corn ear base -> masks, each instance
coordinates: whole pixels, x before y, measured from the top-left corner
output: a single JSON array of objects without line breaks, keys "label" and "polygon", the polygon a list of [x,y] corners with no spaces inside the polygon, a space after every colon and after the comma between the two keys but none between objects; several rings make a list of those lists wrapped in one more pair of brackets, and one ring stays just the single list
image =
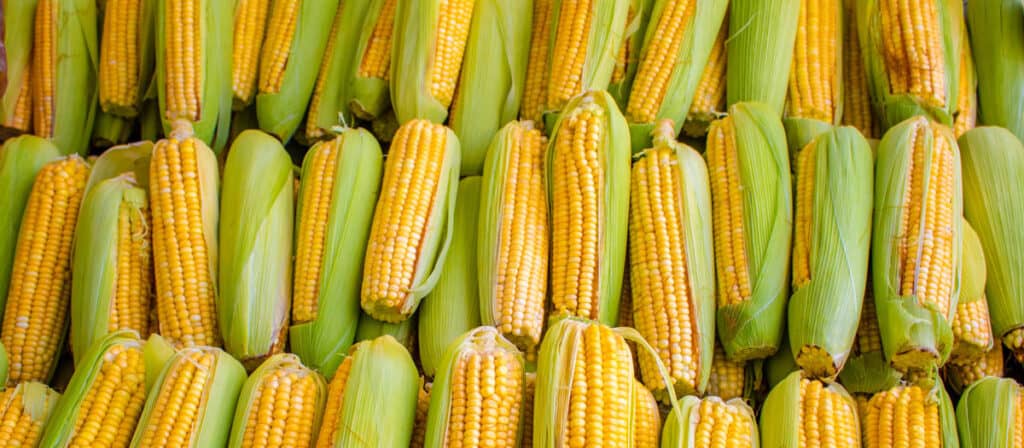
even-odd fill
[{"label": "corn ear base", "polygon": [[1024,140],[1024,101],[1019,100],[1024,96],[1024,6],[1021,2],[1013,0],[967,2],[967,22],[970,32],[970,45],[977,71],[978,116],[981,124],[1005,127],[1020,139]]},{"label": "corn ear base", "polygon": [[745,448],[756,448],[760,446],[757,421],[753,410],[744,400],[737,398],[726,400],[714,396],[703,398],[689,395],[681,398],[678,407],[673,408],[665,419],[662,434],[661,448],[693,448],[704,446],[702,441],[697,439],[697,426],[700,416],[699,409],[702,401],[710,400],[721,405],[732,407],[737,410],[749,420],[750,433],[745,435],[744,439],[749,440],[749,445],[741,445]]},{"label": "corn ear base", "polygon": [[[31,66],[34,29],[34,19],[38,0],[6,0],[2,2],[3,40],[4,45],[3,60],[4,65],[2,70],[4,81],[0,98],[0,133],[5,138],[31,131],[31,103],[30,92]],[[19,109],[24,107],[27,99],[29,114],[23,115]]]},{"label": "corn ear base", "polygon": [[729,29],[731,34],[727,44],[727,102],[730,107],[738,102],[760,102],[766,104],[775,115],[781,117],[784,109],[801,4],[800,0],[732,0],[729,6]]},{"label": "corn ear base", "polygon": [[[803,400],[801,390],[802,374],[798,372],[793,372],[771,389],[764,401],[760,415],[761,444],[771,447],[802,447],[800,437],[803,414]],[[841,396],[851,415],[856,416],[857,404],[851,395],[839,383],[822,383],[823,389]],[[839,439],[843,434],[833,434],[840,446],[859,446],[861,431],[859,421],[855,418],[853,424],[856,429],[854,434],[858,439],[850,440]],[[826,432],[834,430],[828,423],[823,423]],[[840,412],[834,408],[831,412]]]}]

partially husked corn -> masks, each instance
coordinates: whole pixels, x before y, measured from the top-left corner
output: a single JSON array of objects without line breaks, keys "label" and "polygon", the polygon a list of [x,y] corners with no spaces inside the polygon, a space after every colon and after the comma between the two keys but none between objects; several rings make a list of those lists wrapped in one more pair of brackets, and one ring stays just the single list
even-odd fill
[{"label": "partially husked corn", "polygon": [[243,385],[235,412],[230,441],[228,448],[265,448],[310,447],[316,436],[327,395],[327,384],[320,374],[304,366],[294,354],[278,354],[269,358],[255,371]]}]

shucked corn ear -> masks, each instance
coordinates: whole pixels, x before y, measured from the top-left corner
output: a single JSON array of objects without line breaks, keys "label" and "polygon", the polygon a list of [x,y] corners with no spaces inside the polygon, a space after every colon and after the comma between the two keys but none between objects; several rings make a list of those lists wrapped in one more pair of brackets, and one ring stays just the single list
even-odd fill
[{"label": "shucked corn ear", "polygon": [[47,425],[60,396],[60,394],[42,383],[34,382],[23,382],[0,392],[0,445],[16,447],[34,447],[39,445],[43,434],[43,430]]},{"label": "shucked corn ear", "polygon": [[465,333],[481,325],[479,282],[477,273],[478,219],[481,203],[481,178],[476,176],[462,178],[459,184],[458,198],[455,204],[453,238],[450,248],[436,286],[424,300],[418,313],[418,318],[422,324],[418,326],[418,337],[419,359],[425,374],[432,378],[441,363],[447,349],[454,341]]},{"label": "shucked corn ear", "polygon": [[414,362],[405,348],[389,335],[353,345],[349,355],[339,367],[330,383],[323,421],[316,444],[316,448],[332,448],[355,447],[407,448],[411,441],[416,411],[420,380]]},{"label": "shucked corn ear", "polygon": [[627,239],[630,165],[628,127],[611,96],[605,91],[591,91],[578,96],[569,102],[554,127],[546,155],[545,176],[550,211],[551,233],[550,277],[552,312],[557,315],[568,314],[599,321],[612,326],[617,320]]},{"label": "shucked corn ear", "polygon": [[581,448],[585,446],[631,446],[634,429],[634,372],[632,356],[624,338],[608,327],[596,322],[571,317],[558,320],[549,328],[540,349],[535,392],[533,434],[532,439],[534,446],[543,448],[564,447]]},{"label": "shucked corn ear", "polygon": [[433,448],[457,446],[519,447],[526,364],[522,353],[493,327],[482,326],[468,332],[450,345],[441,362],[430,393],[430,401],[424,447]]},{"label": "shucked corn ear", "polygon": [[950,128],[933,122],[924,117],[916,117],[891,128],[882,139],[877,150],[872,257],[872,284],[885,358],[898,370],[933,370],[947,360],[953,343],[951,324],[961,286],[962,204],[960,154]]},{"label": "shucked corn ear", "polygon": [[956,417],[961,446],[966,447],[1020,447],[1024,441],[1024,388],[1012,379],[986,378],[968,388],[960,398],[956,408]]},{"label": "shucked corn ear", "polygon": [[844,388],[837,383],[826,383],[818,380],[802,378],[800,372],[793,372],[771,390],[764,402],[760,417],[761,443],[768,447],[861,447],[860,423],[857,414],[857,404]]},{"label": "shucked corn ear", "polygon": [[884,131],[913,116],[923,115],[947,125],[952,125],[952,117],[957,104],[962,14],[963,4],[958,0],[927,0],[911,3],[894,0],[866,0],[857,2],[856,8],[858,32],[873,103]]},{"label": "shucked corn ear", "polygon": [[865,138],[872,139],[878,138],[878,124],[873,112],[867,78],[867,74],[863,57],[857,22],[856,6],[859,0],[843,0],[844,13],[843,18],[842,68],[843,74],[842,99],[842,124],[857,128]]},{"label": "shucked corn ear", "polygon": [[[305,140],[310,144],[333,133],[332,129],[339,124],[351,123],[353,118],[348,107],[351,83],[353,55],[360,38],[363,20],[369,6],[374,3],[394,0],[352,0],[339,3],[327,38],[327,42],[310,101],[304,136]],[[370,8],[370,13],[378,13],[380,8]]]},{"label": "shucked corn ear", "polygon": [[966,10],[971,50],[977,70],[977,83],[978,117],[980,124],[1005,127],[1020,139],[1024,139],[1024,91],[1024,3],[1012,0],[969,1]]},{"label": "shucked corn ear", "polygon": [[126,173],[115,177],[101,181],[88,189],[82,202],[82,207],[75,231],[76,236],[73,254],[71,293],[71,320],[70,343],[74,357],[80,360],[94,344],[108,334],[122,330],[133,330],[141,337],[149,336],[151,303],[154,294],[150,207],[146,191],[137,181],[134,174]]},{"label": "shucked corn ear", "polygon": [[103,112],[121,117],[134,117],[140,113],[143,101],[152,81],[155,60],[153,38],[155,2],[140,0],[107,0],[104,11],[98,70],[100,108]]},{"label": "shucked corn ear", "polygon": [[792,213],[790,167],[784,132],[779,118],[771,108],[759,103],[740,103],[730,106],[728,117],[715,121],[710,127],[705,156],[708,162],[712,195],[717,285],[717,330],[724,349],[730,360],[741,361],[767,357],[775,353],[781,340],[784,324],[792,231]]},{"label": "shucked corn ear", "polygon": [[[703,393],[711,372],[715,335],[715,283],[710,191],[705,160],[693,149],[675,141],[676,132],[666,119],[653,133],[653,146],[639,153],[632,167],[629,221],[629,279],[634,325],[641,335],[649,342],[668,371],[677,395]],[[661,398],[666,398],[664,381],[656,361],[645,351],[638,356],[645,384]]]},{"label": "shucked corn ear", "polygon": [[245,382],[240,393],[232,425],[228,448],[311,447],[316,438],[327,397],[327,384],[320,374],[302,365],[297,356],[290,354],[277,354],[267,359]]},{"label": "shucked corn ear", "polygon": [[536,123],[542,123],[542,114],[545,108],[547,81],[549,74],[549,41],[551,34],[550,30],[552,23],[550,16],[556,0],[534,0],[533,3],[527,69],[524,81],[524,90],[519,112],[520,119],[532,121]]},{"label": "shucked corn ear", "polygon": [[165,139],[158,141],[154,146],[149,169],[150,185],[150,203],[153,219],[152,234],[159,333],[180,346],[221,345],[221,337],[217,327],[216,311],[218,254],[217,233],[219,214],[218,198],[219,194],[218,162],[212,150],[199,138],[192,134],[187,124],[179,122],[178,127]]},{"label": "shucked corn ear", "polygon": [[518,113],[523,92],[530,39],[532,0],[475,0],[476,5],[473,9],[472,21],[456,94],[451,107],[450,125],[460,141],[462,148],[461,176],[481,174],[489,145],[497,132],[507,123],[515,119]]},{"label": "shucked corn ear", "polygon": [[977,359],[969,360],[962,363],[955,359],[951,359],[944,367],[944,374],[946,382],[953,390],[961,393],[972,384],[986,377],[1003,377],[1005,373],[1003,349],[1002,344],[995,344],[993,348]]},{"label": "shucked corn ear", "polygon": [[850,353],[858,323],[851,316],[860,316],[868,271],[873,197],[873,156],[868,142],[853,127],[836,127],[818,136],[799,152],[796,170],[796,194],[795,229],[792,260],[792,294],[788,306],[788,336],[794,359],[811,376],[832,377],[841,369]]},{"label": "shucked corn ear", "polygon": [[389,78],[393,106],[400,124],[415,119],[422,119],[442,124],[448,116],[448,108],[452,103],[464,57],[474,11],[478,0],[397,0],[393,33],[394,38]]},{"label": "shucked corn ear", "polygon": [[728,58],[726,95],[729,107],[739,102],[760,102],[766,104],[777,116],[781,116],[784,109],[800,14],[803,9],[802,3],[808,3],[812,1],[790,0],[731,0],[729,12],[729,35],[727,47]]},{"label": "shucked corn ear", "polygon": [[0,129],[5,133],[18,134],[31,131],[32,120],[31,67],[34,26],[34,18],[38,0],[4,0],[2,4],[3,12],[3,58],[0,70],[0,89],[3,93],[0,97]]},{"label": "shucked corn ear", "polygon": [[76,154],[47,163],[40,169],[28,198],[20,228],[0,335],[0,340],[8,352],[10,363],[10,383],[29,381],[48,381],[57,365],[67,324],[67,312],[70,295],[71,254],[74,229],[90,166]]},{"label": "shucked corn ear", "polygon": [[1024,211],[1019,206],[1024,200],[1020,187],[1024,178],[1024,145],[1005,129],[993,127],[982,127],[968,132],[960,139],[963,155],[964,214],[981,241],[988,276],[985,289],[994,336],[998,338],[1020,358],[1024,353],[1024,304],[1019,300],[1024,291],[1024,255],[1018,248],[1024,247],[1024,235],[1019,231],[1024,224]]},{"label": "shucked corn ear", "polygon": [[58,401],[40,445],[52,447],[100,446],[118,448],[127,448],[146,401],[146,368],[142,341],[129,332],[116,332],[101,338],[84,353],[80,357],[67,389]]},{"label": "shucked corn ear", "polygon": [[843,28],[844,9],[841,0],[802,0],[796,24],[797,30],[789,73],[785,106],[784,123],[791,152],[794,156],[815,137],[832,129],[832,125],[839,123],[843,110],[843,72],[845,68],[842,63],[844,41]]},{"label": "shucked corn ear", "polygon": [[[232,47],[232,102],[234,110],[241,110],[249,106],[255,97],[260,73],[260,61],[261,51],[265,40],[268,18],[271,8],[272,0],[237,0],[234,9],[234,17]],[[279,17],[278,27],[291,21],[286,17]]]},{"label": "shucked corn ear", "polygon": [[652,133],[662,119],[672,120],[674,131],[677,135],[683,124],[699,85],[719,31],[723,24],[728,2],[721,0],[659,0],[655,3],[643,41],[643,45],[628,101],[624,109],[626,117],[630,124],[634,150],[639,150],[648,147]]},{"label": "shucked corn ear", "polygon": [[[20,226],[36,176],[43,166],[57,159],[60,155],[58,148],[48,141],[37,136],[25,135],[6,140],[0,150],[0,191],[4,192],[4,213],[0,214],[0,310],[4,309],[15,259],[16,249]],[[11,10],[5,10],[3,14],[9,14]]]},{"label": "shucked corn ear", "polygon": [[315,144],[307,153],[303,162],[295,225],[295,271],[293,280],[290,337],[290,348],[310,367],[330,376],[341,362],[354,338],[360,311],[359,303],[360,267],[381,182],[382,155],[379,143],[364,129],[345,129],[333,139]]},{"label": "shucked corn ear", "polygon": [[260,66],[256,107],[260,128],[286,143],[300,125],[313,91],[317,76],[317,70],[310,70],[309,62],[322,60],[327,45],[333,19],[339,6],[339,0],[276,0],[271,3],[268,23],[259,61]]},{"label": "shucked corn ear", "polygon": [[97,65],[99,49],[96,3],[91,0],[38,0],[34,21],[31,74],[33,133],[52,140],[63,153],[85,153],[93,127],[97,101]]},{"label": "shucked corn ear", "polygon": [[500,130],[491,143],[485,163],[480,203],[476,261],[478,277],[481,323],[498,327],[504,337],[516,344],[523,352],[534,353],[540,343],[544,322],[550,241],[547,199],[544,181],[544,159],[547,143],[540,130],[534,128],[534,122],[512,122]]},{"label": "shucked corn ear", "polygon": [[365,257],[361,297],[363,311],[376,319],[389,322],[399,322],[409,317],[416,309],[420,301],[435,285],[442,269],[452,236],[460,157],[460,142],[451,130],[441,125],[418,119],[404,124],[398,130],[390,147],[381,188],[381,196],[375,210]]},{"label": "shucked corn ear", "polygon": [[863,442],[864,448],[891,448],[917,446],[932,448],[958,448],[957,430],[953,407],[941,381],[936,381],[936,385],[931,390],[915,385],[903,385],[875,394],[861,410]]},{"label": "shucked corn ear", "polygon": [[231,69],[223,65],[231,63],[234,2],[218,0],[158,0],[156,18],[156,79],[160,113],[165,134],[170,135],[183,121],[192,125],[196,138],[218,151],[224,147],[228,138],[232,97]]},{"label": "shucked corn ear", "polygon": [[253,368],[264,359],[284,349],[292,295],[290,255],[292,251],[294,183],[290,156],[276,139],[260,131],[248,130],[239,135],[232,145],[224,167],[220,240],[219,293],[217,297],[218,323],[227,351],[244,363]]},{"label": "shucked corn ear", "polygon": [[246,378],[245,371],[241,364],[222,350],[209,347],[191,347],[174,353],[165,363],[149,393],[130,446],[136,448],[185,447],[192,448],[225,446],[228,441],[231,420],[240,391]]},{"label": "shucked corn ear", "polygon": [[674,407],[665,420],[661,444],[661,448],[700,448],[725,446],[739,448],[757,448],[759,444],[758,426],[752,409],[741,398],[727,400],[714,396],[703,398],[689,395],[681,398],[678,407]]},{"label": "shucked corn ear", "polygon": [[692,137],[704,137],[711,122],[725,115],[726,103],[726,97],[725,92],[727,80],[727,52],[725,42],[729,36],[729,20],[726,16],[721,25],[695,91],[682,128],[686,135]]},{"label": "shucked corn ear", "polygon": [[984,253],[978,235],[965,219],[962,224],[963,234],[962,253],[963,253],[961,289],[952,323],[953,333],[953,346],[951,354],[951,361],[967,362],[978,359],[991,349],[994,343],[985,291],[987,275]]},{"label": "shucked corn ear", "polygon": [[631,87],[637,71],[647,26],[656,0],[631,0],[628,9],[625,30],[607,91],[613,96],[621,110],[626,108]]},{"label": "shucked corn ear", "polygon": [[[346,12],[345,24],[352,23],[350,14],[358,15],[360,22],[355,28],[354,40],[351,44],[344,30],[338,30],[339,43],[344,42],[354,51],[350,62],[345,62],[347,71],[343,76],[350,76],[349,90],[341,90],[341,109],[364,119],[370,120],[378,117],[391,107],[389,84],[391,77],[392,54],[395,42],[395,26],[396,12],[399,0],[360,0],[356,2],[345,2],[344,8],[351,8],[352,13]],[[469,24],[467,15],[465,26]]]}]

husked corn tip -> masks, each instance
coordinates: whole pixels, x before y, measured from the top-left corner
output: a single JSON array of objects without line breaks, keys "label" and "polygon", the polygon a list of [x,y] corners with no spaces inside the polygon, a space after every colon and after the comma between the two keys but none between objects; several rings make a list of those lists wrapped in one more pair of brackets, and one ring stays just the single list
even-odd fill
[{"label": "husked corn tip", "polygon": [[99,87],[100,104],[105,111],[128,110],[137,113],[137,107],[139,103],[140,83],[148,80],[141,79],[142,73],[141,47],[145,42],[141,34],[145,32],[141,25],[145,6],[142,0],[107,0],[100,48]]},{"label": "husked corn tip", "polygon": [[[260,63],[260,56],[266,30],[268,13],[270,9],[271,0],[239,0],[235,6],[233,50],[232,55],[232,81],[234,98],[237,105],[249,104],[254,97],[257,85]],[[270,39],[277,39],[276,35]]]},{"label": "husked corn tip", "polygon": [[888,448],[920,446],[925,447],[942,447],[939,405],[930,399],[927,391],[917,386],[899,386],[892,389],[875,394],[867,404],[864,429],[865,448]]},{"label": "husked corn tip", "polygon": [[632,122],[653,122],[657,117],[658,112],[667,93],[679,50],[692,24],[697,5],[697,0],[678,0],[664,3],[666,9],[659,17],[654,33],[658,38],[650,40],[641,56],[626,111],[626,116]]},{"label": "husked corn tip", "polygon": [[844,8],[846,8],[846,18],[843,47],[843,109],[842,124],[855,127],[867,138],[876,138],[878,133],[877,124],[874,120],[866,70],[861,49],[856,20],[855,6],[856,0],[844,0]]},{"label": "husked corn tip", "polygon": [[[385,0],[375,24],[359,67],[359,76],[369,78],[389,79],[391,46],[394,38],[392,34],[397,0]],[[466,31],[468,37],[468,21]]]},{"label": "husked corn tip", "polygon": [[837,77],[840,76],[837,69],[840,59],[837,29],[840,25],[839,21],[841,9],[840,0],[804,0],[800,8],[797,30],[789,79],[788,98],[788,116],[814,119],[832,124],[840,100]]},{"label": "husked corn tip", "polygon": [[882,42],[884,43],[883,55],[891,89],[893,94],[910,94],[920,98],[925,104],[935,107],[942,107],[946,102],[946,88],[945,63],[943,55],[943,34],[937,0],[911,3],[899,0],[880,0]]},{"label": "husked corn tip", "polygon": [[533,4],[532,17],[532,30],[523,97],[520,108],[520,119],[540,122],[545,102],[548,71],[548,45],[551,9],[555,0],[535,0]]}]

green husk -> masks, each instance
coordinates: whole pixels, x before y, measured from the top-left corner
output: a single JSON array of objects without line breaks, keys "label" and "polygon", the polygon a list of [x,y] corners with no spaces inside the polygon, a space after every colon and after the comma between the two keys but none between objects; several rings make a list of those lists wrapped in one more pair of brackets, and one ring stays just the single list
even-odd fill
[{"label": "green husk", "polygon": [[[860,316],[868,272],[873,201],[873,156],[869,145],[856,129],[851,127],[836,127],[816,138],[807,148],[814,148],[814,153],[802,153],[812,158],[808,169],[813,169],[810,204],[796,204],[798,208],[811,206],[806,241],[808,279],[800,285],[794,278],[788,310],[788,334],[793,356],[798,364],[812,376],[832,377],[842,369],[853,345],[858,323],[852,316]],[[826,354],[831,360],[828,365],[819,365],[813,357]]]},{"label": "green husk", "polygon": [[[552,214],[557,208],[571,206],[561,202],[569,199],[555,197],[553,190],[554,179],[552,174],[560,128],[567,119],[582,110],[590,108],[598,109],[604,130],[604,138],[599,149],[604,176],[604,185],[595,185],[601,200],[600,208],[603,220],[594,224],[599,227],[598,264],[599,270],[594,272],[597,285],[597,306],[591,316],[580,316],[597,320],[607,325],[615,325],[619,314],[619,306],[626,253],[630,180],[630,154],[628,125],[609,94],[604,91],[592,91],[581,94],[570,101],[554,126],[546,155],[545,178],[549,208]],[[555,297],[553,314],[574,314],[577,310],[567,309],[558,309],[558,302],[565,299]],[[551,242],[552,247],[558,245],[555,238],[564,237],[553,232]]]},{"label": "green husk", "polygon": [[[985,258],[980,239],[976,232],[964,218],[962,224],[963,233],[962,254],[963,258],[962,269],[961,287],[958,304],[962,305],[986,300],[985,293],[985,288],[987,276]],[[975,344],[976,341],[962,340],[954,329],[954,336],[951,360],[963,363],[978,359],[991,349],[994,344],[990,334],[984,345]]]},{"label": "green husk", "polygon": [[0,344],[0,387],[7,384],[9,369],[9,362],[7,352],[3,344]]},{"label": "green husk", "polygon": [[322,376],[303,365],[295,354],[281,354],[272,355],[254,371],[245,382],[240,392],[237,406],[235,410],[228,448],[241,448],[245,446],[244,439],[248,418],[258,405],[260,387],[267,377],[281,370],[290,372],[300,379],[311,376],[316,380],[316,395],[311,403],[303,401],[302,405],[312,407],[312,420],[307,428],[289,428],[289,430],[301,431],[306,430],[310,431],[315,439],[322,417],[327,396],[327,384]]},{"label": "green husk", "polygon": [[456,96],[451,107],[449,124],[460,140],[462,148],[461,176],[481,174],[489,144],[496,133],[508,122],[516,119],[523,93],[530,40],[533,0],[477,0],[475,6]]},{"label": "green husk", "polygon": [[730,107],[738,102],[761,102],[768,106],[770,111],[780,118],[784,109],[801,5],[801,0],[732,0],[730,4],[729,19],[730,36],[727,42],[727,102]]},{"label": "green husk", "polygon": [[130,445],[133,448],[143,448],[142,440],[148,426],[157,423],[149,421],[162,394],[170,391],[162,388],[171,371],[183,364],[193,362],[189,357],[191,353],[197,352],[212,353],[216,358],[212,367],[212,377],[205,387],[202,393],[207,396],[202,401],[202,405],[195,409],[195,419],[188,425],[190,429],[184,437],[186,443],[183,448],[198,448],[220,446],[226,446],[230,431],[230,424],[241,388],[246,380],[245,369],[241,364],[225,352],[219,349],[210,347],[192,347],[175,352],[165,364],[147,399]]},{"label": "green husk", "polygon": [[678,410],[674,409],[666,417],[662,433],[661,448],[694,448],[704,446],[700,441],[696,440],[696,432],[699,415],[700,403],[705,400],[711,400],[729,406],[741,409],[748,415],[751,425],[751,433],[749,437],[751,448],[756,448],[760,446],[757,421],[753,411],[747,403],[741,399],[737,398],[726,401],[714,396],[708,397],[702,399],[692,395],[681,398]]},{"label": "green husk", "polygon": [[1024,67],[1024,5],[1018,0],[980,0],[967,2],[967,22],[970,32],[970,45],[977,71],[978,117],[981,124],[1005,127],[1020,139],[1024,139]]},{"label": "green husk", "polygon": [[90,149],[95,148],[107,148],[116,145],[124,144],[128,142],[134,129],[135,119],[122,117],[110,114],[99,109],[96,115],[92,132],[91,144]]},{"label": "green husk", "polygon": [[102,153],[94,162],[87,182],[85,191],[87,192],[102,181],[129,173],[134,179],[132,180],[142,188],[148,188],[149,172],[149,165],[153,147],[153,143],[149,141],[141,141],[134,143],[111,147]]},{"label": "green husk", "polygon": [[[652,133],[661,119],[672,119],[674,134],[679,134],[689,110],[717,36],[725,18],[728,2],[720,0],[697,0],[693,6],[695,10],[688,23],[668,25],[684,27],[682,41],[676,54],[664,55],[651,55],[652,58],[671,58],[674,62],[671,68],[671,73],[666,81],[664,96],[657,105],[657,111],[655,120],[647,122],[632,116],[629,106],[625,109],[630,125],[632,148],[637,151],[650,146]],[[658,0],[654,6],[644,39],[644,46],[639,57],[642,62],[647,53],[656,49],[658,45],[663,45],[665,31],[659,28],[662,17],[676,0]]]},{"label": "green husk", "polygon": [[385,0],[343,0],[337,7],[327,42],[327,47],[320,65],[309,110],[304,136],[306,143],[313,144],[339,124],[354,123],[354,118],[349,110],[348,102],[353,84],[350,80],[354,70],[353,63],[362,59],[354,52],[358,43],[364,18],[371,4],[375,6],[368,11],[379,11],[379,5]]},{"label": "green husk", "polygon": [[0,98],[0,136],[6,137],[31,131],[31,118],[27,122],[25,128],[12,127],[9,122],[15,118],[18,99],[25,89],[30,89],[28,85],[31,75],[30,65],[32,54],[35,12],[38,0],[3,0],[0,6],[2,10],[0,18],[3,22],[3,35],[4,53],[2,74],[5,80]]},{"label": "green husk", "polygon": [[[111,39],[129,39],[136,40],[137,63],[138,63],[136,94],[137,102],[133,104],[120,104],[99,102],[100,109],[98,121],[104,121],[103,115],[114,117],[133,118],[140,114],[153,82],[155,65],[155,55],[154,36],[156,5],[151,1],[138,2],[139,9],[137,29],[129,32],[126,36],[111,35]],[[124,30],[121,26],[112,25],[108,28],[103,23],[106,19],[106,0],[100,7],[99,16],[101,33],[111,30],[114,34]],[[119,68],[118,61],[106,61],[101,58],[99,65],[114,70]],[[117,141],[113,144],[123,143],[126,141]],[[103,38],[102,33],[100,37],[101,46]],[[126,123],[132,123],[129,119]]]},{"label": "green husk", "polygon": [[[643,46],[647,28],[656,0],[631,0],[627,13],[627,21],[620,53],[625,52],[626,60],[616,59],[616,64],[607,90],[615,100],[620,110],[625,110],[638,66],[640,53]],[[621,69],[622,73],[621,78],[617,79],[615,73]]]},{"label": "green husk", "polygon": [[54,2],[54,25],[56,29],[54,80],[52,111],[52,129],[46,130],[35,128],[34,133],[50,138],[64,154],[78,153],[83,155],[88,151],[90,139],[97,108],[98,92],[98,67],[99,49],[96,1],[90,0],[60,0]]},{"label": "green husk", "polygon": [[[883,392],[888,393],[895,389],[918,387],[924,391],[924,401],[933,404],[938,406],[939,432],[937,436],[941,443],[937,445],[946,448],[960,448],[961,442],[958,438],[956,415],[951,401],[940,378],[936,376],[928,378],[926,382],[935,384],[930,386],[912,385],[898,385]],[[913,426],[902,430],[893,429],[893,433],[898,433],[908,436],[912,435]],[[911,403],[911,409],[923,409],[925,402],[917,404]],[[866,416],[861,414],[862,424],[866,420]],[[909,417],[896,416],[897,419],[904,419]],[[973,445],[964,445],[969,448]]]},{"label": "green husk", "polygon": [[1021,393],[1021,386],[1012,379],[998,378],[986,378],[969,387],[961,396],[956,408],[956,418],[961,444],[966,447],[1014,447],[1015,424],[1018,412],[1024,412],[1017,404]]},{"label": "green husk", "polygon": [[797,363],[791,348],[788,335],[783,338],[778,350],[774,355],[763,362],[763,374],[767,383],[767,388],[771,389],[786,379],[790,373],[801,370]]},{"label": "green husk", "polygon": [[202,38],[202,48],[195,50],[201,54],[202,80],[198,120],[167,116],[167,95],[168,76],[166,49],[183,43],[168,41],[166,35],[168,25],[165,11],[169,0],[158,0],[156,16],[156,84],[158,93],[159,107],[164,132],[167,136],[178,126],[176,122],[181,121],[190,123],[196,138],[203,141],[219,154],[225,146],[229,135],[232,98],[231,64],[234,2],[221,0],[200,0],[196,6],[196,30]]},{"label": "green husk", "polygon": [[[777,447],[782,448],[802,446],[800,442],[800,432],[801,416],[804,410],[801,394],[801,384],[802,376],[800,372],[792,372],[783,381],[773,387],[767,396],[763,404],[760,415],[761,443],[768,447]],[[856,415],[857,404],[845,389],[837,383],[823,383],[823,389],[838,394],[844,398],[851,415]],[[854,434],[860,434],[859,420],[855,418],[853,423],[855,429]],[[823,430],[828,431],[829,426],[824,426]],[[840,411],[836,408],[833,412]]]},{"label": "green husk", "polygon": [[[523,402],[522,397],[525,392],[525,374],[526,367],[523,355],[515,345],[500,335],[499,331],[493,327],[483,326],[469,331],[452,342],[443,355],[430,394],[430,404],[427,418],[424,448],[439,448],[446,447],[451,423],[449,419],[451,407],[458,405],[466,405],[464,397],[455,394],[452,390],[459,366],[459,360],[476,354],[482,358],[497,358],[512,354],[515,358],[518,369],[511,366],[490,366],[491,371],[499,381],[510,381],[516,376],[520,376],[520,389],[505,390],[501,393],[516,394],[520,396],[518,403],[521,408]],[[512,446],[519,446],[522,425],[520,424]],[[523,416],[522,409],[517,410],[508,409],[509,414]],[[488,369],[486,363],[480,368]],[[473,374],[467,370],[466,375]],[[468,432],[469,428],[461,429]]]},{"label": "green husk", "polygon": [[787,302],[793,215],[791,175],[784,131],[777,114],[768,106],[758,103],[738,103],[729,107],[729,119],[733,120],[742,196],[743,222],[748,261],[747,269],[751,286],[751,296],[741,303],[717,307],[717,330],[727,356],[735,362],[769,357],[777,351],[783,335]]},{"label": "green husk", "polygon": [[219,292],[217,296],[217,314],[225,348],[234,357],[249,365],[258,364],[266,357],[284,349],[291,299],[291,284],[292,264],[289,256],[292,252],[294,181],[290,156],[276,139],[260,131],[248,130],[239,135],[229,151],[223,175],[220,241]]},{"label": "green husk", "polygon": [[961,135],[964,202],[964,215],[977,233],[982,245],[988,277],[985,288],[994,336],[1006,339],[1006,345],[1018,355],[1024,354],[1024,348],[1006,337],[1024,327],[1024,304],[1020,299],[1024,294],[1024,255],[1020,248],[1024,247],[1024,209],[1020,208],[1024,201],[1024,145],[1006,129],[993,127],[980,127]]},{"label": "green husk", "polygon": [[20,225],[30,192],[36,176],[43,165],[56,160],[60,157],[60,152],[55,145],[44,139],[31,135],[24,135],[6,140],[0,150],[0,193],[4,198],[5,213],[0,214],[0,318],[5,307]]},{"label": "green husk", "polygon": [[[319,313],[314,321],[302,322],[293,319],[289,333],[292,352],[298,355],[306,365],[330,377],[344,358],[356,334],[356,326],[359,321],[359,288],[362,277],[362,262],[377,196],[380,192],[381,173],[383,160],[379,144],[366,129],[345,129],[332,141],[339,152],[334,175],[334,188],[331,192],[331,204],[325,229],[323,262],[320,273]],[[312,183],[312,156],[315,151],[328,150],[327,143],[317,143],[306,153],[301,176],[305,181],[300,184],[295,227],[299,229],[304,205],[302,199],[303,188],[308,188]]]},{"label": "green husk", "polygon": [[139,129],[139,139],[143,141],[156,141],[163,137],[164,134],[160,117],[161,113],[158,102],[154,99],[147,99],[144,103],[137,121]]},{"label": "green husk", "polygon": [[298,128],[304,117],[318,76],[317,70],[311,70],[309,63],[322,60],[326,49],[332,23],[339,5],[339,0],[306,0],[298,3],[299,10],[294,13],[295,29],[289,49],[288,58],[282,77],[280,89],[274,92],[260,90],[255,99],[258,120],[261,128],[286,144]]},{"label": "green husk", "polygon": [[[930,2],[934,2],[938,10],[945,79],[945,104],[938,107],[926,104],[925,100],[909,93],[894,92],[889,82],[884,51],[884,42],[891,37],[883,34],[881,22],[882,12],[881,0],[862,0],[857,2],[856,10],[858,31],[870,91],[875,112],[884,131],[911,117],[922,115],[946,125],[951,125],[957,103],[961,40],[960,28],[963,20],[963,5],[961,0],[924,0]],[[918,4],[915,8],[924,8]]]},{"label": "green husk", "polygon": [[398,323],[392,323],[379,321],[364,313],[360,317],[356,330],[355,342],[360,342],[375,339],[384,335],[388,335],[394,338],[406,348],[410,353],[414,353],[417,346],[417,327],[418,316],[415,315]]},{"label": "green husk", "polygon": [[458,198],[455,207],[454,235],[445,264],[435,287],[422,303],[418,315],[423,324],[419,326],[419,358],[425,374],[432,377],[440,364],[447,348],[458,337],[481,324],[481,320],[477,272],[477,237],[478,215],[481,203],[481,177],[465,177],[459,184]]},{"label": "green husk", "polygon": [[[344,39],[346,47],[353,49],[351,62],[338,62],[346,65],[344,75],[351,77],[347,85],[340,88],[349,90],[341,90],[340,107],[346,114],[350,113],[364,120],[373,120],[391,108],[391,101],[389,81],[385,78],[362,76],[360,72],[361,65],[369,46],[372,34],[378,22],[382,20],[395,20],[396,16],[388,17],[383,16],[385,0],[358,0],[344,4],[346,8],[353,8],[353,16],[349,16],[347,12],[343,23],[352,26],[353,30],[348,32],[339,29],[339,39]],[[395,37],[399,34],[391,34],[393,47]],[[358,24],[353,24],[352,20],[358,20]],[[390,58],[392,54],[388,54],[383,57]],[[340,59],[349,59],[347,56]]]}]

